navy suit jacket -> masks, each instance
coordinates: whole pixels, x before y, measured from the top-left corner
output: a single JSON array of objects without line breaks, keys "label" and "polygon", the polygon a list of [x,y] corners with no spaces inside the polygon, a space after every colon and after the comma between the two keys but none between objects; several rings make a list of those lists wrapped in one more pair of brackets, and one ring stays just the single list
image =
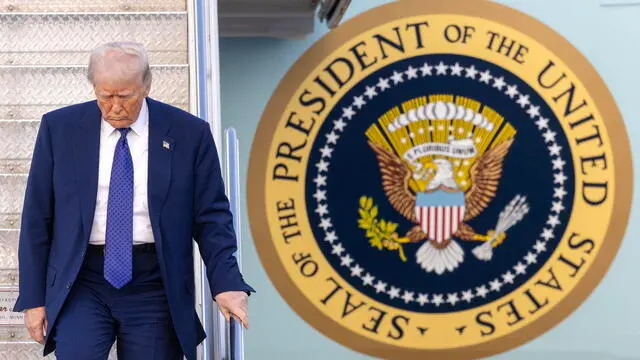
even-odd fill
[{"label": "navy suit jacket", "polygon": [[[193,240],[197,242],[200,253],[205,263],[211,292],[213,296],[225,291],[254,291],[244,281],[235,258],[236,240],[228,200],[225,194],[216,147],[208,123],[172,106],[147,98],[149,113],[148,194],[149,212],[161,274],[177,336],[188,359],[195,359],[197,345],[206,337],[195,310]],[[56,348],[50,336],[60,311],[80,270],[88,244],[94,215],[97,192],[101,115],[96,100],[53,111],[43,116],[36,142],[24,201],[19,248],[19,295],[14,312],[45,305],[48,325],[44,354],[52,352]]]}]

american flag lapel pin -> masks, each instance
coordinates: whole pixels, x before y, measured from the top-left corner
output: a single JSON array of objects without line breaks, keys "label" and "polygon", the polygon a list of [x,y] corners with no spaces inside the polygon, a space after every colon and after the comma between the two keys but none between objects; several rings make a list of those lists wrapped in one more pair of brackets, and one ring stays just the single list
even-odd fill
[{"label": "american flag lapel pin", "polygon": [[164,137],[162,140],[162,146],[165,150],[172,151],[173,151],[174,145],[174,141],[173,139],[168,137]]}]

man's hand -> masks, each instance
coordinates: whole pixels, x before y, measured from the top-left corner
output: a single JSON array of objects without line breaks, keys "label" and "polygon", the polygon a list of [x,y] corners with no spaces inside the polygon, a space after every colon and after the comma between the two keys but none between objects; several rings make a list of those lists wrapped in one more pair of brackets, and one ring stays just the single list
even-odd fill
[{"label": "man's hand", "polygon": [[232,316],[241,322],[247,330],[249,326],[249,322],[247,304],[248,295],[243,291],[227,291],[219,294],[215,296],[215,300],[220,310],[228,322]]},{"label": "man's hand", "polygon": [[44,344],[45,337],[45,333],[47,326],[45,307],[39,307],[26,310],[24,314],[24,318],[25,324],[32,339],[36,341],[41,344]]}]

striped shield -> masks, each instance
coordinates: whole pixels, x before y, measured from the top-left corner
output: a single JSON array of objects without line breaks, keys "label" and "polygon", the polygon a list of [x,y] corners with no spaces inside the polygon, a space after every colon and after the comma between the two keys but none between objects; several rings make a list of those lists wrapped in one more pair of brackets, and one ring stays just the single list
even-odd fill
[{"label": "striped shield", "polygon": [[464,217],[465,211],[465,200],[463,192],[457,192],[451,193],[440,190],[429,193],[418,193],[416,200],[416,216],[424,233],[427,234],[428,239],[441,243],[446,240],[450,239],[457,230]]}]

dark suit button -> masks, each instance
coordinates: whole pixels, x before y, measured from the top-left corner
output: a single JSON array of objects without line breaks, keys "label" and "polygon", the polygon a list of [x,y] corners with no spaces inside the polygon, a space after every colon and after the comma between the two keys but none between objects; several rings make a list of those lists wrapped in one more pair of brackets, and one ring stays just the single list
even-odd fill
[{"label": "dark suit button", "polygon": [[68,282],[65,287],[67,288],[65,289],[70,289],[71,285],[71,282]]}]

